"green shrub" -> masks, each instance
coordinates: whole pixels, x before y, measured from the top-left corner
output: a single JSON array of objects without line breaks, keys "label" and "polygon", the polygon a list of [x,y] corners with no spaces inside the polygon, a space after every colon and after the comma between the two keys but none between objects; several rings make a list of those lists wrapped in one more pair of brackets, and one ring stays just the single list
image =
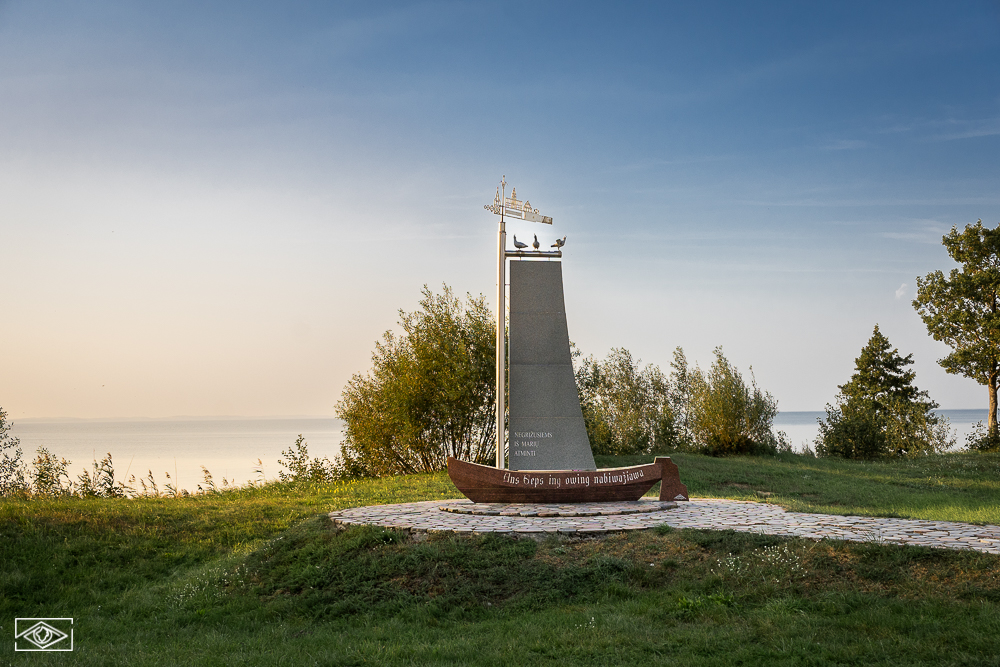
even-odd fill
[{"label": "green shrub", "polygon": [[[39,496],[54,497],[72,494],[72,484],[67,471],[71,461],[55,456],[44,447],[40,447],[36,452],[36,457],[33,462],[33,467],[31,471],[32,483],[32,492]],[[64,485],[63,481],[64,477],[66,481]]]},{"label": "green shrub", "polygon": [[343,473],[352,477],[404,474],[444,469],[448,456],[487,464],[495,454],[495,323],[483,296],[462,303],[446,285],[441,295],[435,295],[424,285],[420,311],[399,314],[403,335],[386,332],[372,356],[373,369],[366,375],[353,375],[336,407],[337,415],[346,423],[340,465]]},{"label": "green shrub", "polygon": [[18,438],[10,435],[11,424],[7,418],[7,412],[0,408],[0,497],[24,494],[28,492],[28,486],[24,466],[22,460],[23,455]]},{"label": "green shrub", "polygon": [[678,448],[679,437],[674,411],[670,403],[670,383],[657,366],[649,365],[640,371],[640,360],[634,360],[630,352],[623,348],[613,348],[605,361],[597,361],[590,357],[583,360],[576,370],[576,380],[587,431],[594,454],[622,455],[661,452]]},{"label": "green shrub", "polygon": [[724,356],[720,346],[714,350],[715,360],[707,375],[697,367],[686,372],[689,399],[687,422],[694,443],[705,453],[716,456],[739,454],[774,454],[782,450],[790,450],[790,445],[784,432],[773,432],[773,420],[778,412],[777,402],[769,392],[762,391],[757,387],[751,370],[751,385],[747,386],[740,372]]},{"label": "green shrub", "polygon": [[879,458],[887,451],[886,433],[869,415],[852,410],[834,409],[827,405],[827,419],[819,421],[819,435],[816,440],[816,453],[820,456],[833,456],[851,459],[865,459],[869,460]]},{"label": "green shrub", "polygon": [[320,483],[329,483],[335,481],[342,476],[336,465],[327,458],[309,458],[307,444],[302,434],[299,434],[293,446],[282,452],[283,458],[277,462],[287,468],[290,472],[279,471],[278,476],[281,481],[299,484]]},{"label": "green shrub", "polygon": [[123,484],[116,482],[111,452],[99,463],[95,460],[92,467],[92,473],[85,470],[77,477],[78,481],[73,492],[82,497],[125,497],[127,490]]},{"label": "green shrub", "polygon": [[682,347],[675,350],[671,374],[667,378],[657,366],[650,365],[640,371],[640,363],[625,349],[615,347],[603,362],[588,358],[579,365],[576,374],[579,394],[589,437],[595,454],[625,455],[658,452],[695,450],[714,455],[747,454],[771,454],[791,449],[784,433],[773,431],[773,420],[778,411],[777,402],[770,393],[759,390],[751,373],[751,385],[747,386],[741,374],[723,355],[721,348],[715,350],[715,361],[707,374],[687,363]]},{"label": "green shrub", "polygon": [[989,452],[996,452],[1000,451],[1000,434],[991,434],[986,426],[980,420],[966,438],[966,449],[970,451]]}]

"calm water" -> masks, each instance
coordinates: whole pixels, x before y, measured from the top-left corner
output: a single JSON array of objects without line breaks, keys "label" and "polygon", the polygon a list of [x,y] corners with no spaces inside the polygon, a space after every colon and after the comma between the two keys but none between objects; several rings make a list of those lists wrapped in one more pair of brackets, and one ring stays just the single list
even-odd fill
[{"label": "calm water", "polygon": [[223,477],[241,484],[259,478],[254,472],[260,458],[266,479],[273,479],[282,468],[277,463],[282,451],[292,447],[299,433],[306,438],[310,456],[335,458],[340,450],[342,421],[332,418],[297,417],[293,418],[182,418],[127,420],[67,419],[24,419],[15,421],[11,433],[20,439],[25,459],[32,459],[37,448],[44,447],[54,454],[71,461],[70,471],[73,478],[96,459],[100,460],[108,452],[112,453],[117,479],[125,481],[131,474],[144,478],[150,470],[162,490],[167,474],[179,481],[179,487],[194,490],[203,480],[201,465],[210,470],[216,483],[221,485]]},{"label": "calm water", "polygon": [[[811,446],[818,433],[817,418],[826,418],[826,413],[822,411],[806,411],[802,412],[780,412],[774,422],[775,429],[783,431],[788,435],[796,451],[802,451],[806,445]],[[972,431],[976,423],[980,421],[986,422],[988,410],[984,409],[959,409],[955,410],[940,410],[934,411],[949,420],[952,431],[956,436],[956,443],[958,447],[964,447],[967,435]]]},{"label": "calm water", "polygon": [[[335,459],[340,449],[342,422],[334,418],[296,417],[292,418],[183,418],[128,420],[48,419],[23,419],[14,422],[12,434],[20,438],[25,458],[30,460],[39,447],[44,447],[54,454],[71,461],[70,471],[73,478],[97,459],[111,451],[118,480],[127,480],[128,476],[145,477],[151,470],[161,489],[167,481],[166,474],[177,480],[180,487],[194,490],[203,480],[201,466],[208,468],[219,485],[224,478],[239,485],[259,478],[254,471],[261,459],[265,479],[274,479],[281,468],[277,463],[282,451],[291,447],[299,433],[305,436],[311,456]],[[826,417],[824,412],[780,412],[775,421],[775,428],[786,432],[797,451],[812,443],[818,432],[817,418]],[[938,410],[939,414],[948,417],[960,447],[976,422],[986,420],[987,410]]]}]

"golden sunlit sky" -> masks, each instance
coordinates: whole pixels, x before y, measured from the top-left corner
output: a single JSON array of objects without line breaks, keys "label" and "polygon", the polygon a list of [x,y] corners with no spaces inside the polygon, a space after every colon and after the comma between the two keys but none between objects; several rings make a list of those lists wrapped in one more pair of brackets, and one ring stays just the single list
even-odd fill
[{"label": "golden sunlit sky", "polygon": [[564,266],[569,334],[583,353],[603,357],[614,346],[667,369],[676,345],[705,368],[716,345],[787,410],[818,410],[833,399],[876,323],[902,354],[914,353],[918,384],[945,408],[986,408],[986,389],[936,366],[948,349],[930,339],[911,305],[917,275],[953,267],[939,240],[955,224],[1000,225],[1000,9],[996,2],[674,3],[483,2],[199,3],[42,2],[0,2],[0,403],[13,417],[160,417],[176,415],[329,415],[350,375],[367,370],[375,341],[397,322],[397,309],[415,310],[423,284],[494,297],[496,220],[484,208],[502,176],[555,225],[511,224],[520,239],[567,237]]}]

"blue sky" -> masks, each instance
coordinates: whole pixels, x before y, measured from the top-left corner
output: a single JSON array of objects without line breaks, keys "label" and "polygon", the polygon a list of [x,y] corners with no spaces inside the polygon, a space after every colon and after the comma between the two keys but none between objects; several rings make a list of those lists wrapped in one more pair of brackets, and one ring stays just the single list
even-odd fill
[{"label": "blue sky", "polygon": [[511,225],[520,236],[568,237],[564,262],[570,335],[584,353],[602,357],[615,345],[665,369],[677,345],[706,367],[717,344],[788,410],[820,410],[847,378],[875,323],[904,354],[914,353],[918,385],[946,408],[985,407],[986,390],[968,379],[946,375],[934,362],[948,350],[930,339],[911,306],[916,276],[952,266],[939,240],[952,225],[1000,224],[1000,11],[997,2],[917,3],[316,3],[312,4],[0,2],[0,286],[3,292],[1,404],[14,417],[329,414],[351,374],[367,370],[374,341],[396,322],[396,309],[415,309],[422,284],[493,296],[495,219],[485,210],[502,175],[556,225]]}]

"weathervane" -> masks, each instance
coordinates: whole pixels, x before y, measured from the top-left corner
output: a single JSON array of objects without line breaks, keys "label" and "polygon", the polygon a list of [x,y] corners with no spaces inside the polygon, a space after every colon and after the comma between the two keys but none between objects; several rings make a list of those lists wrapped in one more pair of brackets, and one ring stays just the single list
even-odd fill
[{"label": "weathervane", "polygon": [[497,327],[496,340],[496,384],[497,400],[496,423],[497,438],[496,465],[498,469],[504,469],[505,409],[506,379],[505,374],[506,351],[505,346],[506,317],[505,298],[505,273],[507,257],[561,257],[566,237],[557,240],[551,247],[557,249],[553,251],[542,251],[536,234],[532,244],[533,250],[525,250],[529,245],[518,241],[514,238],[515,250],[509,252],[506,248],[505,215],[522,220],[552,225],[552,217],[540,215],[538,209],[533,209],[528,201],[518,201],[514,187],[510,198],[505,195],[506,180],[503,175],[493,203],[483,207],[489,211],[500,216],[498,231]]},{"label": "weathervane", "polygon": [[484,206],[485,209],[502,216],[506,215],[520,219],[547,224],[552,224],[553,221],[551,217],[540,215],[538,209],[532,209],[529,201],[520,202],[516,195],[516,188],[512,189],[511,197],[505,197],[505,188],[506,184],[504,175],[504,179],[498,187],[493,204]]}]

